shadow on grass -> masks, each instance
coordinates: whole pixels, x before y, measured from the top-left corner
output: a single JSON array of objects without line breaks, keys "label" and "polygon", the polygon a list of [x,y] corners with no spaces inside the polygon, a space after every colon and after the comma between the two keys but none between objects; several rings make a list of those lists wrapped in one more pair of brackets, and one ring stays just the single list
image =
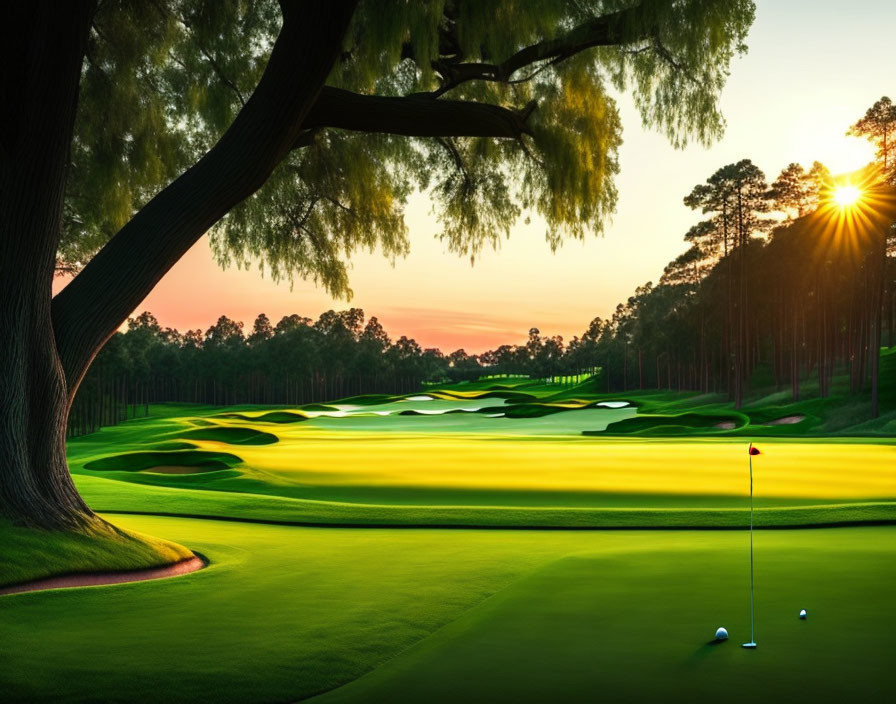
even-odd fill
[{"label": "shadow on grass", "polygon": [[699,660],[709,656],[709,654],[719,646],[726,643],[728,639],[719,639],[713,638],[699,646],[695,651],[692,657],[692,660]]}]

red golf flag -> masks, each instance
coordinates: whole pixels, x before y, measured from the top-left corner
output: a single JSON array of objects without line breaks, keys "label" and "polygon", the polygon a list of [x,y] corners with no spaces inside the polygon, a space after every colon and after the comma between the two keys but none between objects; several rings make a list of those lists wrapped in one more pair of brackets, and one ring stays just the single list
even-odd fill
[{"label": "red golf flag", "polygon": [[752,455],[759,455],[762,453],[757,449],[759,448],[754,447],[751,442],[749,449],[749,454]]}]

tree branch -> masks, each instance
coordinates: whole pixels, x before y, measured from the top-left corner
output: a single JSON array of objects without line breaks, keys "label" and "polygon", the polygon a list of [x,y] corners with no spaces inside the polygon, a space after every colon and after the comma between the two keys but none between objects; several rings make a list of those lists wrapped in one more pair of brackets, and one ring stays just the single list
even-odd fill
[{"label": "tree branch", "polygon": [[[534,101],[518,111],[490,104],[416,96],[390,97],[358,94],[328,86],[323,88],[318,99],[303,124],[304,129],[316,129],[327,127],[358,131],[425,137],[473,136],[515,138],[531,133],[526,121],[536,106]],[[302,138],[295,146],[307,146],[307,140]]]},{"label": "tree branch", "polygon": [[96,352],[174,264],[216,222],[234,206],[257,190],[295,144],[307,115],[340,52],[341,43],[358,0],[281,0],[283,25],[263,75],[255,91],[217,144],[198,162],[158,194],[125,225],[70,284],[54,297],[52,309],[54,332],[71,399]]},{"label": "tree branch", "polygon": [[[530,80],[548,65],[553,65],[590,48],[601,46],[622,46],[647,41],[652,43],[642,49],[657,51],[676,68],[681,68],[660,42],[657,31],[643,23],[641,4],[583,22],[561,37],[540,42],[521,49],[500,63],[462,63],[451,57],[445,57],[433,62],[433,67],[443,78],[439,90],[400,97],[361,95],[326,86],[305,122],[305,128],[331,127],[350,130],[425,137],[480,136],[506,138],[518,138],[531,132],[525,123],[536,105],[532,102],[519,111],[488,104],[438,98],[463,83],[475,80],[512,83]],[[542,64],[522,79],[512,79],[516,72],[536,64]],[[295,147],[307,146],[307,140],[301,140]],[[410,45],[403,50],[410,56]]]},{"label": "tree branch", "polygon": [[577,26],[561,37],[540,42],[521,49],[500,63],[456,63],[447,58],[433,62],[433,67],[444,79],[441,87],[428,95],[438,97],[464,83],[473,80],[500,82],[509,82],[517,71],[537,63],[545,62],[558,63],[587,49],[599,46],[622,46],[653,38],[657,33],[647,28],[642,21],[643,7],[639,4],[632,7],[591,19]]}]

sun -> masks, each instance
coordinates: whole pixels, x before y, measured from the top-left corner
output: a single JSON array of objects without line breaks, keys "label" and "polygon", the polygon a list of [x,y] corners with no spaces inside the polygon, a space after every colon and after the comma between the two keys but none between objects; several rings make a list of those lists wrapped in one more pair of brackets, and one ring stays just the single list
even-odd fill
[{"label": "sun", "polygon": [[842,208],[853,206],[858,202],[862,194],[860,189],[852,185],[846,185],[836,188],[833,194],[833,200]]}]

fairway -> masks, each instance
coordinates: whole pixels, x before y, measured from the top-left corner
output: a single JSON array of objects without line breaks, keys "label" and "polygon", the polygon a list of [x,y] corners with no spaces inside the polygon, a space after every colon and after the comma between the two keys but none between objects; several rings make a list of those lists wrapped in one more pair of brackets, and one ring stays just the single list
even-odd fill
[{"label": "fairway", "polygon": [[[71,468],[80,475],[183,489],[209,489],[342,504],[349,513],[351,505],[460,507],[744,509],[748,485],[744,437],[649,438],[583,436],[582,428],[604,425],[632,409],[575,407],[532,418],[492,418],[468,410],[471,399],[446,400],[417,396],[372,405],[332,404],[332,411],[294,409],[277,412],[291,422],[256,420],[271,415],[269,411],[224,411],[185,407],[161,407],[159,415],[110,428],[70,443]],[[896,498],[896,445],[890,440],[811,440],[775,437],[762,440],[765,455],[756,462],[755,485],[758,507],[775,507],[890,502]],[[416,408],[439,403],[438,415],[402,415],[407,404]],[[504,399],[485,399],[475,403],[503,403]],[[96,508],[108,510],[119,507],[100,503]],[[322,417],[320,413],[346,414],[338,417]]]},{"label": "fairway", "polygon": [[[166,518],[117,516],[120,526],[177,541],[209,557],[212,565],[197,573],[168,580],[0,597],[0,644],[4,701],[72,701],[296,701],[329,691],[320,701],[581,701],[582,692],[614,700],[694,701],[726,688],[726,700],[795,698],[828,701],[871,699],[889,685],[887,668],[896,655],[891,636],[896,620],[887,605],[896,570],[896,529],[887,527],[763,532],[757,536],[757,603],[759,651],[747,653],[737,646],[747,635],[748,536],[735,532],[475,531],[302,528]],[[719,624],[728,627],[732,640],[719,646],[706,645]],[[808,608],[809,620],[797,621],[799,608]]]}]

